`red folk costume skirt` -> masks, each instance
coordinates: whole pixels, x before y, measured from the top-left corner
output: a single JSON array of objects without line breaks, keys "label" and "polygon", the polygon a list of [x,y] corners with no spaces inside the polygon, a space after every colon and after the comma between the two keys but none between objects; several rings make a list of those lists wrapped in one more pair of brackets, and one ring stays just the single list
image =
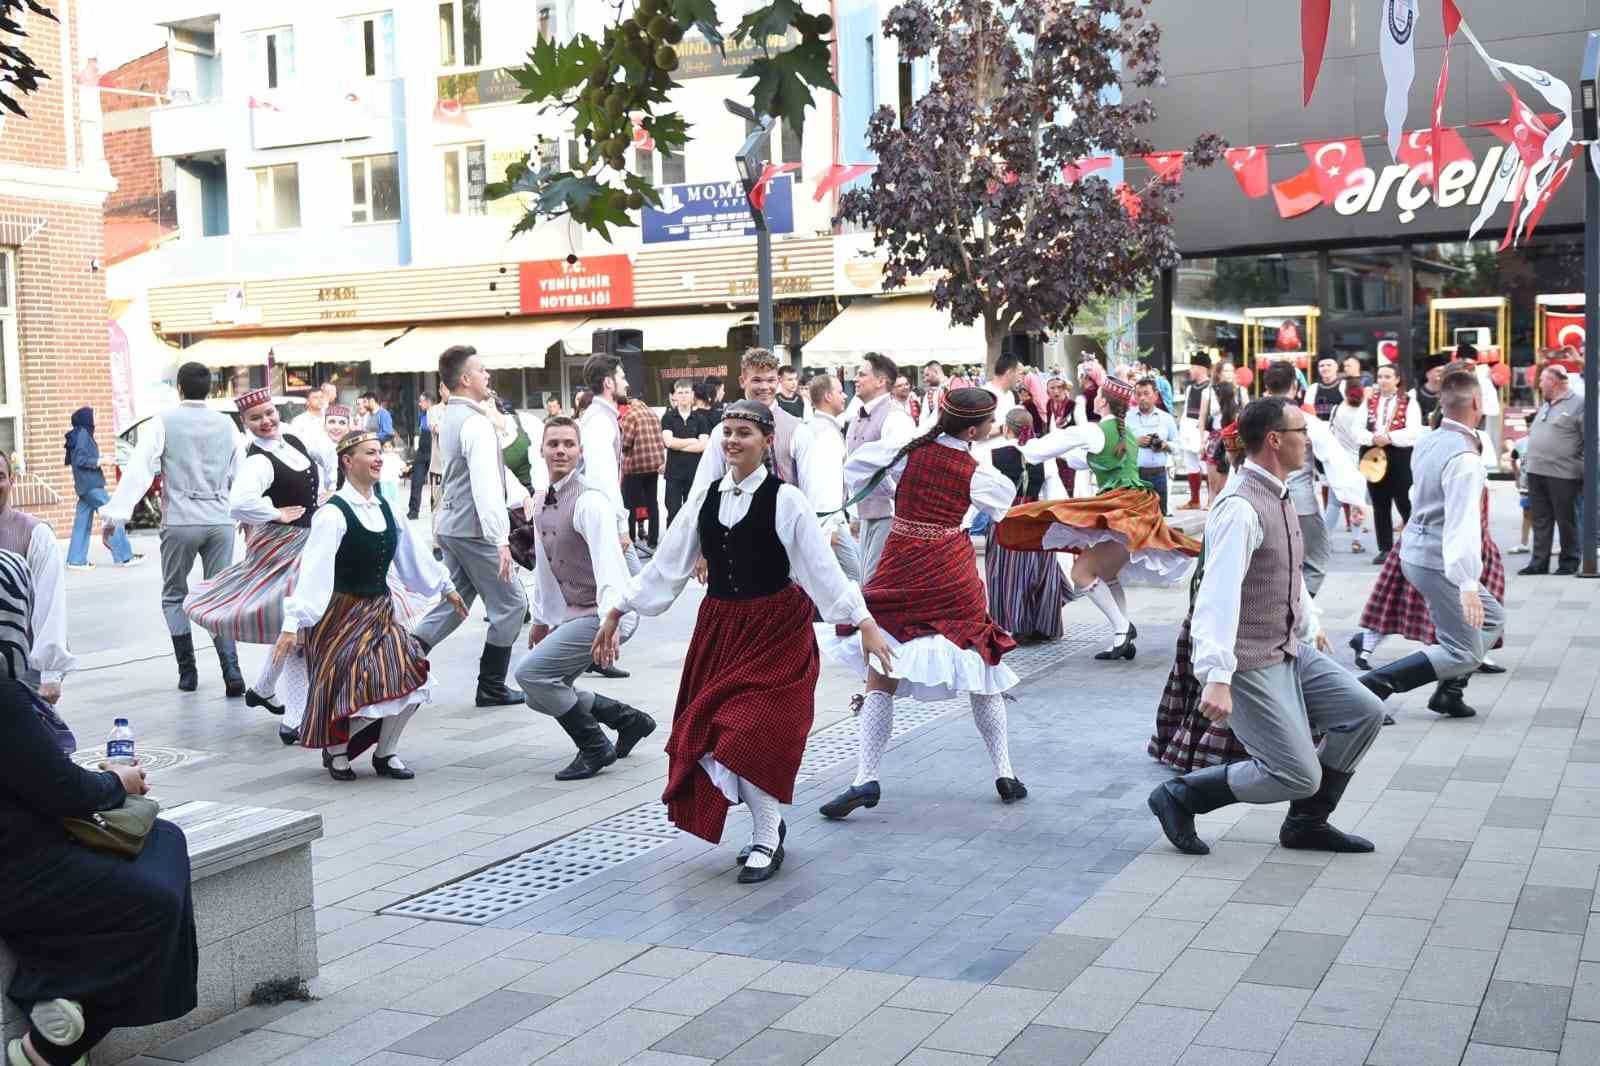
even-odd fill
[{"label": "red folk costume skirt", "polygon": [[813,718],[815,691],[821,659],[812,626],[814,606],[800,586],[793,584],[773,595],[746,600],[705,599],[700,606],[681,680],[671,733],[666,748],[669,762],[667,782],[662,798],[674,826],[712,843],[720,843],[730,800],[700,761],[705,756],[786,804],[790,802]]},{"label": "red folk costume skirt", "polygon": [[366,598],[335,592],[321,621],[308,631],[304,648],[309,687],[301,744],[308,748],[323,748],[349,741],[351,717],[366,717],[365,710],[417,695],[419,703],[425,698],[430,665],[420,644],[397,622],[392,596]]},{"label": "red folk costume skirt", "polygon": [[1162,516],[1159,497],[1149,489],[1115,489],[1089,498],[1043,501],[1014,507],[1000,524],[997,536],[1002,547],[1013,550],[1081,552],[1104,541],[1114,541],[1125,547],[1131,556],[1123,573],[1154,584],[1175,585],[1185,578],[1191,561],[1200,555],[1200,542],[1169,527]]}]

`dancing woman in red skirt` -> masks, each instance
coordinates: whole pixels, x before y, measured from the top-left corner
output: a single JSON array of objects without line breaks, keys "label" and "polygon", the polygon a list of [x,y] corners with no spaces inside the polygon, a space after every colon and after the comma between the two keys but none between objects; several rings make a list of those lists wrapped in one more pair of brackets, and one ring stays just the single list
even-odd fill
[{"label": "dancing woman in red skirt", "polygon": [[859,716],[858,772],[852,786],[820,809],[827,818],[843,818],[859,807],[875,807],[882,797],[877,771],[892,730],[895,695],[933,702],[967,692],[975,721],[993,762],[997,790],[1006,804],[1027,796],[1010,765],[1003,693],[1017,683],[1017,675],[1000,661],[1017,643],[990,617],[970,535],[961,527],[966,513],[974,506],[997,521],[1006,514],[1017,492],[1012,482],[993,467],[979,464],[971,453],[972,443],[989,439],[997,400],[987,389],[959,388],[945,392],[937,425],[903,447],[879,442],[860,447],[845,465],[846,490],[857,497],[870,485],[872,495],[893,496],[896,514],[878,567],[863,591],[867,606],[887,634],[894,657],[893,669],[870,670],[862,656],[864,637],[846,629],[824,644],[831,656],[862,671],[868,688]]},{"label": "dancing woman in red skirt", "polygon": [[783,861],[781,804],[789,803],[811,725],[820,658],[812,623],[814,605],[825,621],[859,627],[862,647],[888,671],[892,661],[889,647],[854,585],[840,568],[805,496],[768,469],[775,417],[763,404],[742,399],[724,409],[722,446],[728,469],[720,479],[697,489],[684,506],[688,520],[672,523],[648,565],[631,580],[619,603],[608,589],[602,623],[592,645],[595,662],[609,666],[619,654],[618,623],[625,612],[656,616],[670,608],[704,556],[708,569],[708,593],[700,608],[683,671],[667,750],[669,769],[663,800],[674,825],[712,843],[721,843],[728,807],[741,801],[751,808],[752,843],[741,855],[740,883],[765,882],[777,873]]}]

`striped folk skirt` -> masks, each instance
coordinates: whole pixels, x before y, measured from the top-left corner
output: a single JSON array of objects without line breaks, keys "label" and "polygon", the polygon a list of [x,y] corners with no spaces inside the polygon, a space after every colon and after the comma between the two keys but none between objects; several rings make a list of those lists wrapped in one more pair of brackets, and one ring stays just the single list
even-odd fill
[{"label": "striped folk skirt", "polygon": [[306,633],[304,655],[309,684],[301,745],[317,749],[348,742],[352,717],[380,717],[425,700],[430,665],[420,644],[397,622],[392,596],[365,598],[335,592],[323,619]]},{"label": "striped folk skirt", "polygon": [[985,565],[989,614],[997,625],[1020,640],[1054,640],[1062,635],[1062,609],[1067,601],[1066,586],[1057,558],[1053,553],[1013,551],[998,545],[995,527],[991,524],[985,552]]},{"label": "striped folk skirt", "polygon": [[246,555],[210,579],[195,585],[183,603],[188,618],[215,636],[246,643],[273,644],[284,627],[283,600],[294,591],[300,555],[309,537],[310,529],[276,523],[246,526]]}]

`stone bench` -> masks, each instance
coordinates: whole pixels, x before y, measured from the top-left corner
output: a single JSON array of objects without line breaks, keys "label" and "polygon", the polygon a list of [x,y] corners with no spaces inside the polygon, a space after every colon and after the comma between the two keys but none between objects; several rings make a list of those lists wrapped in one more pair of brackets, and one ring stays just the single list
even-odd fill
[{"label": "stone bench", "polygon": [[[199,955],[197,1008],[184,1018],[151,1027],[113,1032],[93,1054],[93,1066],[112,1066],[249,1005],[252,992],[264,982],[316,976],[318,969],[316,922],[312,898],[312,842],[322,836],[322,820],[319,814],[195,801],[163,811],[162,817],[180,826],[188,837]],[[9,1000],[0,995],[0,1015],[6,1040],[22,1035],[27,1017]],[[15,961],[0,943],[0,992],[10,985]]]}]

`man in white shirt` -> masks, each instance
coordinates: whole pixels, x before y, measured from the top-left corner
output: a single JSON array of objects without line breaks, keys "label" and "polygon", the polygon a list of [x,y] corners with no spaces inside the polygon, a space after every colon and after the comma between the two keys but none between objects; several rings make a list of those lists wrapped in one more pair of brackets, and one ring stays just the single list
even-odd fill
[{"label": "man in white shirt", "polygon": [[849,527],[848,516],[842,511],[845,497],[843,475],[846,454],[845,435],[847,428],[843,418],[846,402],[840,382],[830,374],[819,374],[812,378],[808,386],[813,417],[813,464],[818,473],[814,504],[819,515],[828,515],[821,520],[825,533],[829,534],[835,556],[847,577],[859,584],[862,580],[859,546]]},{"label": "man in white shirt", "polygon": [[1426,435],[1417,445],[1413,457],[1412,512],[1400,547],[1403,576],[1425,599],[1438,643],[1362,676],[1361,681],[1382,699],[1437,681],[1441,683],[1428,702],[1429,710],[1451,717],[1470,717],[1476,712],[1464,702],[1465,685],[1499,637],[1504,625],[1504,609],[1481,583],[1483,568],[1480,510],[1486,483],[1476,426],[1482,412],[1481,393],[1474,373],[1465,368],[1449,372],[1441,384],[1440,406],[1444,417],[1439,430]]},{"label": "man in white shirt", "polygon": [[[629,534],[627,517],[628,509],[621,490],[623,450],[621,426],[622,413],[629,403],[628,382],[618,357],[601,353],[593,355],[585,362],[584,379],[593,397],[578,419],[583,455],[583,475],[588,485],[604,494],[616,509],[619,541],[629,573],[638,573],[642,566]],[[613,679],[629,677],[629,672],[613,666],[602,667],[596,663],[591,672]]]},{"label": "man in white shirt", "polygon": [[[472,346],[453,346],[439,356],[439,378],[449,388],[449,399],[440,412],[437,457],[442,476],[441,498],[435,518],[435,540],[450,573],[451,583],[468,607],[481,595],[488,611],[489,629],[481,658],[475,702],[479,707],[522,704],[522,696],[504,685],[512,650],[527,611],[527,598],[514,573],[509,543],[510,523],[508,507],[522,506],[527,517],[532,519],[533,503],[505,467],[494,424],[482,406],[490,397],[490,377]],[[455,631],[463,617],[451,604],[442,602],[417,624],[414,634],[429,650]]]},{"label": "man in white shirt", "polygon": [[[1211,510],[1205,533],[1206,559],[1191,621],[1195,675],[1203,685],[1199,708],[1209,721],[1229,726],[1251,759],[1195,771],[1156,787],[1147,801],[1171,844],[1193,856],[1210,853],[1195,831],[1194,817],[1236,802],[1267,804],[1291,801],[1278,838],[1282,847],[1340,852],[1371,852],[1374,845],[1327,824],[1356,768],[1382,727],[1383,704],[1328,655],[1315,604],[1302,580],[1300,528],[1285,479],[1305,462],[1307,415],[1278,396],[1251,402],[1237,421],[1248,459]],[[1320,753],[1311,738],[1325,733]]]},{"label": "man in white shirt", "polygon": [[319,387],[309,391],[305,397],[306,409],[291,420],[286,428],[288,432],[305,444],[318,464],[324,493],[331,493],[338,480],[338,469],[333,442],[327,433],[325,426],[326,411],[328,404],[326,391]]},{"label": "man in white shirt", "polygon": [[1168,469],[1170,457],[1178,442],[1178,428],[1174,416],[1158,407],[1159,394],[1155,379],[1146,377],[1139,382],[1136,390],[1137,404],[1125,417],[1126,428],[1139,443],[1139,477],[1155,487],[1159,497],[1163,514],[1168,513]]},{"label": "man in white shirt", "polygon": [[[880,353],[868,352],[860,365],[856,379],[856,396],[861,404],[855,416],[849,419],[846,434],[846,455],[852,455],[864,446],[881,441],[899,446],[906,444],[916,435],[916,426],[909,414],[896,403],[890,391],[899,371],[892,360]],[[871,580],[887,540],[894,516],[894,499],[874,496],[857,504],[858,530],[861,558],[861,576],[864,583]]]},{"label": "man in white shirt", "polygon": [[999,427],[1003,426],[1006,414],[1017,405],[1014,397],[1013,390],[1021,374],[1021,361],[1014,353],[1002,353],[997,359],[993,372],[983,387],[995,395],[997,402],[995,417],[995,428],[991,436],[999,437],[1003,432]]},{"label": "man in white shirt", "polygon": [[[820,472],[816,470],[812,456],[814,434],[812,425],[790,415],[776,404],[780,367],[776,355],[767,348],[749,348],[741,358],[740,384],[744,398],[760,403],[774,413],[774,438],[770,454],[774,470],[782,480],[799,488],[818,512],[825,509],[818,505]],[[727,431],[719,422],[713,429],[697,468],[691,494],[719,482],[727,470],[727,461],[723,446]],[[586,454],[591,446],[587,436],[584,442]]]},{"label": "man in white shirt", "polygon": [[[518,665],[515,678],[532,709],[555,719],[579,750],[572,763],[554,775],[560,781],[587,779],[631,752],[636,743],[655,730],[656,722],[644,712],[605,696],[575,688],[574,681],[591,666],[591,648],[600,624],[599,604],[608,595],[618,600],[625,595],[630,576],[616,531],[616,510],[606,494],[591,486],[577,470],[583,455],[578,424],[561,416],[545,424],[540,452],[553,480],[534,519],[537,529],[529,652]],[[638,617],[628,614],[619,629],[623,641],[632,636]],[[601,724],[617,731],[615,746],[604,734]]]},{"label": "man in white shirt", "polygon": [[923,388],[922,404],[918,424],[918,430],[924,432],[931,428],[938,420],[943,394],[946,388],[946,376],[943,366],[936,360],[931,360],[923,365],[921,372]]}]

